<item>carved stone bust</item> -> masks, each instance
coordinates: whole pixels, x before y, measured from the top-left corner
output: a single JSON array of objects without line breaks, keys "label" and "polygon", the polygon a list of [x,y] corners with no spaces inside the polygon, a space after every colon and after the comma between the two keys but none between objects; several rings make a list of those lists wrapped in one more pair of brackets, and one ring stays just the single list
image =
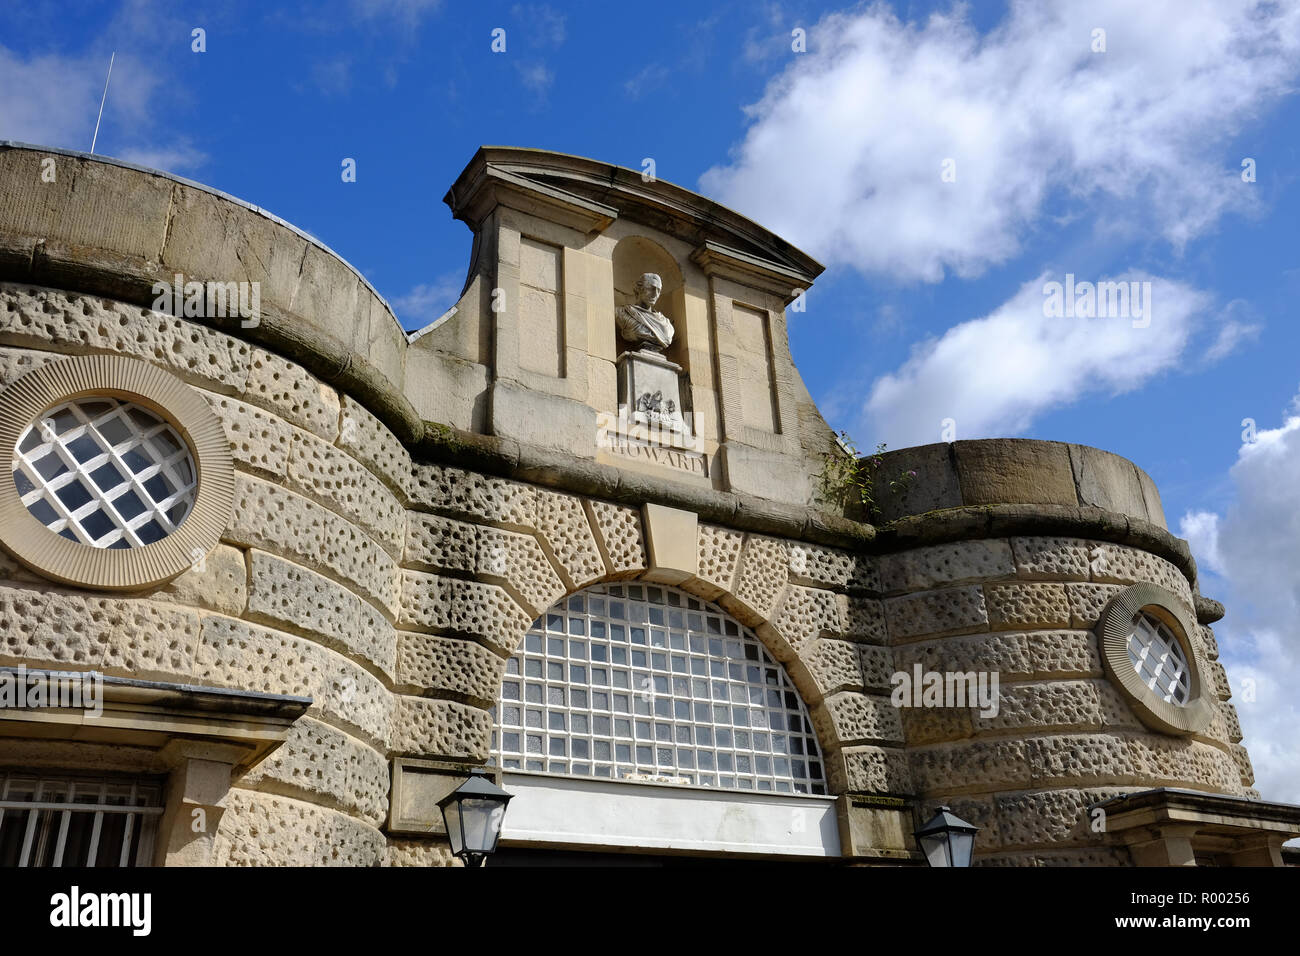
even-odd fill
[{"label": "carved stone bust", "polygon": [[621,338],[644,350],[660,352],[671,344],[674,336],[674,328],[670,319],[653,309],[662,291],[662,281],[659,275],[647,272],[639,278],[634,287],[635,302],[621,307],[616,311],[616,320]]}]

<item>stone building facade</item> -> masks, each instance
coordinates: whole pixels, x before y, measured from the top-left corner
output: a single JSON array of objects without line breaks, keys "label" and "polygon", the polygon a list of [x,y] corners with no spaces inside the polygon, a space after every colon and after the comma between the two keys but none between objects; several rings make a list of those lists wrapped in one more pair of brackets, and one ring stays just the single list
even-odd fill
[{"label": "stone building facade", "polygon": [[[873,521],[825,500],[817,478],[836,445],[789,356],[785,311],[822,267],[756,224],[691,192],[606,163],[531,149],[481,148],[445,197],[474,235],[468,278],[453,311],[409,336],[367,280],[317,241],[265,212],[196,184],[96,157],[7,144],[0,151],[0,432],[15,461],[0,495],[0,673],[51,686],[69,674],[103,674],[99,715],[72,707],[0,708],[2,793],[1,863],[84,862],[87,852],[156,864],[451,865],[436,803],[472,766],[491,765],[511,792],[502,855],[570,851],[808,858],[895,865],[920,862],[912,831],[942,803],[977,826],[980,865],[1280,864],[1280,843],[1300,831],[1300,809],[1260,801],[1211,627],[1224,610],[1200,593],[1187,544],[1168,532],[1156,487],[1138,466],[1097,449],[1051,442],[987,439],[890,452],[884,471],[918,473],[904,496],[883,496]],[[998,706],[897,706],[898,674],[996,674]],[[637,304],[646,274],[660,279],[651,311],[673,326],[667,348],[637,349],[619,336],[618,310]],[[1181,681],[1154,689],[1129,658],[1138,617]]]}]

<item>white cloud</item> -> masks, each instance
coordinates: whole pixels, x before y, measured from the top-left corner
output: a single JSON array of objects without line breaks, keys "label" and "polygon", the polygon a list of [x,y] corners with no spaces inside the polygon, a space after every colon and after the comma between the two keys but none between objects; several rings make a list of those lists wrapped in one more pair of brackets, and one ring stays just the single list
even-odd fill
[{"label": "white cloud", "polygon": [[352,0],[351,5],[354,13],[362,20],[393,19],[411,27],[417,26],[424,17],[437,11],[441,5],[441,0]]},{"label": "white cloud", "polygon": [[528,63],[517,63],[516,67],[523,85],[534,93],[538,98],[544,98],[552,85],[554,78],[554,73],[542,62],[530,62]]},{"label": "white cloud", "polygon": [[[884,3],[829,15],[808,30],[809,53],[791,55],[791,64],[748,111],[753,123],[729,163],[701,176],[701,190],[752,217],[826,261],[901,280],[939,281],[947,271],[971,277],[1016,255],[1028,232],[1046,216],[1085,216],[1099,231],[1162,235],[1176,247],[1206,230],[1227,210],[1248,208],[1255,193],[1240,181],[1238,159],[1220,152],[1233,135],[1292,87],[1300,66],[1300,4],[1216,3],[1205,0],[1068,0],[1049,4],[1017,0],[1000,26],[982,37],[959,7],[919,24],[902,23]],[[1091,52],[1092,30],[1102,24],[1107,32],[1107,52]],[[956,161],[956,182],[941,182],[941,162]]]},{"label": "white cloud", "polygon": [[1193,553],[1197,557],[1198,570],[1203,573],[1206,569],[1220,576],[1225,573],[1218,543],[1218,527],[1219,517],[1216,513],[1204,511],[1188,511],[1180,521],[1179,536],[1187,540]]},{"label": "white cloud", "polygon": [[464,275],[454,272],[448,272],[437,277],[432,283],[417,285],[403,295],[389,301],[404,328],[413,330],[423,327],[438,318],[456,303],[463,284]]},{"label": "white cloud", "polygon": [[[101,54],[21,56],[0,46],[0,139],[82,151],[90,150],[110,57]],[[184,138],[164,146],[141,139],[138,130],[147,130],[157,136],[157,102],[163,82],[150,64],[131,55],[116,55],[96,152],[177,173],[193,170],[206,161],[206,155]]]},{"label": "white cloud", "polygon": [[901,368],[876,380],[866,401],[862,432],[896,447],[940,441],[941,421],[953,418],[958,439],[1022,434],[1039,415],[1091,393],[1119,394],[1141,387],[1151,378],[1175,366],[1202,324],[1211,297],[1181,282],[1134,272],[1108,278],[1120,281],[1151,281],[1150,326],[1134,328],[1147,319],[1058,317],[1044,315],[1044,282],[1062,280],[1046,273],[1024,285],[1016,295],[988,315],[956,325],[941,336],[919,343]]},{"label": "white cloud", "polygon": [[514,20],[520,23],[529,43],[534,46],[548,46],[557,47],[563,44],[566,37],[566,19],[565,15],[546,4],[516,4],[511,9],[511,15]]},{"label": "white cloud", "polygon": [[[1197,561],[1217,571],[1223,592],[1209,595],[1223,600],[1229,613],[1215,628],[1223,660],[1233,685],[1234,700],[1256,776],[1256,785],[1265,799],[1300,804],[1300,761],[1296,760],[1295,729],[1300,723],[1300,699],[1295,692],[1300,680],[1300,510],[1300,414],[1291,414],[1279,428],[1260,431],[1255,442],[1243,445],[1229,474],[1234,497],[1222,516],[1204,512],[1189,513],[1182,521],[1181,533],[1188,538]],[[1254,701],[1245,692],[1248,680],[1254,683]]]}]

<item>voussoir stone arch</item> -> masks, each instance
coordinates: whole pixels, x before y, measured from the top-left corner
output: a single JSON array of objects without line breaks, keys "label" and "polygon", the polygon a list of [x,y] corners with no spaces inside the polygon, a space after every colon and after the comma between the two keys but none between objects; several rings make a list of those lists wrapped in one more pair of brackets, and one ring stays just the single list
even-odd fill
[{"label": "voussoir stone arch", "polygon": [[437,465],[414,467],[403,567],[398,629],[397,699],[392,747],[395,752],[476,760],[487,760],[490,737],[489,709],[498,702],[506,665],[534,621],[550,607],[595,584],[636,580],[675,586],[712,603],[755,632],[771,656],[782,665],[811,714],[833,791],[899,789],[853,767],[895,764],[879,752],[902,746],[898,714],[888,701],[888,675],[894,670],[884,643],[879,604],[866,596],[875,571],[866,558],[834,549],[697,522],[690,516],[695,548],[670,566],[652,556],[644,509]]}]

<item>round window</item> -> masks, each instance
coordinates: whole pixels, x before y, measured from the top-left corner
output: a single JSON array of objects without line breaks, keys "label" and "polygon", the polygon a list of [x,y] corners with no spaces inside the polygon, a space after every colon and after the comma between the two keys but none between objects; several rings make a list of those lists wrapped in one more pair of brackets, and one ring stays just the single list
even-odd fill
[{"label": "round window", "polygon": [[35,573],[70,585],[115,590],[138,590],[161,584],[192,568],[216,546],[229,524],[234,493],[233,459],[224,426],[202,394],[170,373],[137,359],[116,355],[88,355],[43,362],[0,389],[0,452],[10,460],[9,477],[0,476],[0,545]]},{"label": "round window", "polygon": [[1167,625],[1156,617],[1143,611],[1134,616],[1133,629],[1127,639],[1128,654],[1135,670],[1144,684],[1163,701],[1180,706],[1186,705],[1190,691],[1190,674],[1187,658],[1180,642]]},{"label": "round window", "polygon": [[1138,583],[1117,593],[1103,611],[1097,624],[1104,669],[1132,705],[1136,716],[1151,728],[1170,734],[1201,733],[1213,718],[1215,703],[1213,692],[1205,685],[1206,660],[1195,636],[1195,616],[1179,596],[1165,588],[1149,583]]},{"label": "round window", "polygon": [[146,546],[177,530],[192,509],[196,491],[196,471],[190,447],[170,424],[139,404],[107,396],[90,396],[57,405],[31,423],[20,437],[12,462],[13,481],[25,507],[47,528],[68,539],[97,548],[129,548]]}]

